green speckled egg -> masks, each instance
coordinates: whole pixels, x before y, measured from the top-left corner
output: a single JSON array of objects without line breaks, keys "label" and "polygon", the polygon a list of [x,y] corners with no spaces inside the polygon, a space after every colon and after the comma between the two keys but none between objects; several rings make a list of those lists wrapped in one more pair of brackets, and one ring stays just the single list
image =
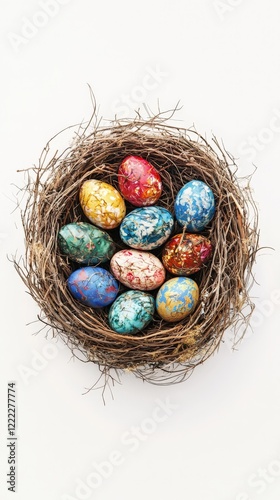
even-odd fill
[{"label": "green speckled egg", "polygon": [[115,245],[109,234],[102,230],[88,223],[82,222],[75,223],[69,223],[61,228],[58,234],[58,241],[61,252],[72,260],[78,263],[90,265],[99,264],[108,261],[113,255],[115,251]]},{"label": "green speckled egg", "polygon": [[153,316],[155,309],[155,301],[152,295],[139,291],[133,290],[126,292],[119,296],[112,305],[109,312],[109,324],[112,329],[121,334],[125,334],[130,335],[140,333],[148,325],[153,318]]}]

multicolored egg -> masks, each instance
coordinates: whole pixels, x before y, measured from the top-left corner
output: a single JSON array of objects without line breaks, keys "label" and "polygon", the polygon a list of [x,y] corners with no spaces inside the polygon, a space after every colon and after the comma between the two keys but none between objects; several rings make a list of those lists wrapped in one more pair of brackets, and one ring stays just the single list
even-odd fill
[{"label": "multicolored egg", "polygon": [[72,260],[76,262],[89,265],[92,264],[99,264],[105,262],[110,259],[115,252],[115,245],[109,234],[92,225],[85,222],[78,222],[76,223],[69,223],[61,228],[58,234],[58,244],[63,254],[67,256]]},{"label": "multicolored egg", "polygon": [[209,239],[201,235],[188,233],[182,233],[174,236],[167,242],[163,250],[162,257],[163,264],[167,270],[173,274],[181,276],[186,276],[194,273],[200,270],[209,260],[212,254],[212,245]]},{"label": "multicolored egg", "polygon": [[123,197],[133,205],[138,207],[147,206],[155,204],[161,195],[162,189],[162,184],[159,172],[147,161],[141,157],[137,156],[127,156],[122,162],[118,171],[118,177],[119,187]]},{"label": "multicolored egg", "polygon": [[123,220],[120,227],[120,237],[125,244],[133,248],[143,250],[149,250],[154,249],[162,245],[169,237],[173,229],[174,223],[173,217],[169,211],[161,207],[155,206],[153,207],[145,207],[136,209],[129,213]]},{"label": "multicolored egg", "polygon": [[111,229],[116,228],[120,224],[126,213],[126,208],[124,200],[118,191],[111,185],[105,182],[93,179],[84,182],[81,186],[79,196],[82,209],[87,218],[96,225],[105,229]]},{"label": "multicolored egg", "polygon": [[67,283],[68,288],[72,296],[77,300],[87,306],[98,308],[104,307],[110,305],[115,299],[119,290],[119,285],[115,278],[106,270],[100,267],[84,267],[74,271],[68,278]]},{"label": "multicolored egg", "polygon": [[156,309],[161,318],[168,322],[176,322],[185,318],[196,309],[199,298],[199,289],[195,281],[189,278],[183,277],[177,277],[169,280],[164,283],[159,290],[156,297]]},{"label": "multicolored egg", "polygon": [[186,228],[187,231],[192,232],[200,232],[208,225],[214,216],[215,212],[215,201],[213,192],[208,185],[201,181],[197,180],[192,180],[183,186],[177,194],[174,207],[176,217],[179,223]]},{"label": "multicolored egg", "polygon": [[139,291],[130,290],[130,291],[124,293],[117,298],[110,308],[108,320],[111,328],[121,334],[135,334],[141,332],[150,322],[152,320],[155,309],[155,301],[152,295]]},{"label": "multicolored egg", "polygon": [[165,276],[165,270],[160,260],[151,253],[135,250],[126,249],[118,252],[112,257],[110,264],[113,275],[122,283],[129,288],[146,291],[158,288],[164,282]]}]

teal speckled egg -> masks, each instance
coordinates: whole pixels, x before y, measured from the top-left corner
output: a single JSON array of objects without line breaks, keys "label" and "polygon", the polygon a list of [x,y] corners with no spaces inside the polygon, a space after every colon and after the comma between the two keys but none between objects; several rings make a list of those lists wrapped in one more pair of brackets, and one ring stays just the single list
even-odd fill
[{"label": "teal speckled egg", "polygon": [[136,209],[129,213],[123,220],[120,227],[120,237],[125,244],[133,248],[140,250],[151,250],[157,248],[167,241],[173,229],[174,221],[171,213],[163,207],[157,206],[145,207]]},{"label": "teal speckled egg", "polygon": [[195,281],[186,277],[179,277],[177,278],[173,278],[165,282],[158,291],[156,299],[156,309],[161,318],[169,322],[176,322],[186,318],[189,314],[193,312],[197,305],[199,298],[199,288]]},{"label": "teal speckled egg", "polygon": [[112,257],[115,252],[115,245],[108,233],[98,228],[91,224],[84,222],[79,222],[75,223],[69,223],[61,228],[58,234],[58,241],[61,252],[72,260],[78,263],[90,265],[99,264],[108,261]]},{"label": "teal speckled egg", "polygon": [[135,291],[131,290],[131,291],[126,292],[119,296],[112,305],[109,312],[109,324],[112,329],[118,333],[130,335],[141,332],[150,322],[152,320],[155,309],[155,302],[152,295],[139,291]]}]

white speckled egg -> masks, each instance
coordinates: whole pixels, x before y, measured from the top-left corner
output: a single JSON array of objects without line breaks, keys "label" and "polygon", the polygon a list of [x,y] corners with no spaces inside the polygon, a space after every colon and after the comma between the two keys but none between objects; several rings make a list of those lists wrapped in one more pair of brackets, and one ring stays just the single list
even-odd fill
[{"label": "white speckled egg", "polygon": [[135,250],[126,249],[118,252],[112,257],[110,264],[112,272],[116,278],[128,288],[142,290],[144,291],[156,289],[164,282],[165,276],[165,270],[163,265],[159,259],[151,253]]}]

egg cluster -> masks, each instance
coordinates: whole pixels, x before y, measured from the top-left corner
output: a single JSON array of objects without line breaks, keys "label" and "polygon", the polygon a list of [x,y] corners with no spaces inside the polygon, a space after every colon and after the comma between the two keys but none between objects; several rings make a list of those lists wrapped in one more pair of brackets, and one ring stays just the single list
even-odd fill
[{"label": "egg cluster", "polygon": [[[111,328],[121,334],[135,334],[143,330],[152,320],[156,311],[161,318],[168,322],[176,322],[182,320],[195,310],[199,299],[199,288],[195,280],[189,277],[206,265],[212,254],[212,246],[209,239],[200,234],[211,221],[215,212],[215,202],[212,190],[203,181],[193,180],[184,185],[177,194],[174,205],[175,217],[182,229],[180,233],[172,236],[175,224],[172,214],[165,208],[155,205],[162,195],[162,181],[159,173],[149,162],[138,156],[128,156],[122,162],[118,171],[119,191],[108,183],[95,179],[86,180],[81,186],[79,194],[80,204],[85,215],[90,222],[72,222],[62,227],[58,234],[58,243],[62,253],[81,266],[70,275],[67,281],[68,289],[74,298],[87,306],[95,308],[110,306],[108,320]],[[122,242],[128,247],[117,252],[116,244],[106,231],[117,228]],[[160,259],[150,252],[163,246]],[[136,208],[127,215],[125,200]],[[130,289],[118,296],[120,283]],[[110,262],[110,273],[101,265]],[[166,271],[176,276],[166,280]],[[158,290],[155,297],[149,291]]]}]

